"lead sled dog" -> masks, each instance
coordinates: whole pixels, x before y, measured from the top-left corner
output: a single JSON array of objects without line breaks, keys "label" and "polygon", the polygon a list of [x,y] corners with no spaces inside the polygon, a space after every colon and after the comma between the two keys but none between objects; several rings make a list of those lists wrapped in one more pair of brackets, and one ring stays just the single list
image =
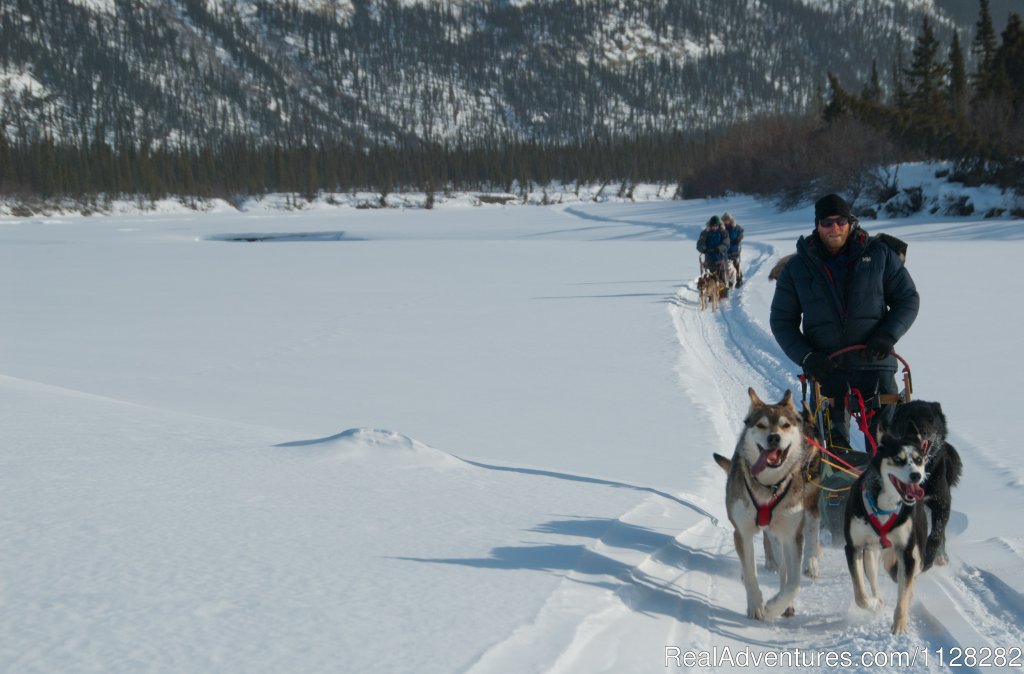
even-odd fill
[{"label": "lead sled dog", "polygon": [[[898,597],[893,619],[892,634],[901,634],[907,631],[909,605],[912,598],[915,580],[923,570],[928,527],[923,507],[925,492],[923,485],[926,479],[925,457],[917,445],[903,442],[894,437],[886,436],[862,474],[853,484],[845,513],[844,531],[846,542],[845,551],[856,603],[861,608],[878,611],[883,605],[877,582],[880,555],[893,580],[898,583]],[[865,576],[870,586],[871,596],[865,590]]]},{"label": "lead sled dog", "polygon": [[959,482],[963,469],[963,464],[958,452],[947,440],[947,422],[939,403],[914,400],[897,406],[891,420],[880,428],[882,437],[893,437],[904,443],[916,446],[925,458],[926,481],[923,486],[925,493],[924,503],[930,514],[931,524],[923,558],[924,571],[934,565],[945,565],[948,559],[945,547],[946,537],[946,527],[951,514],[952,496],[951,491]]},{"label": "lead sled dog", "polygon": [[713,312],[718,310],[719,302],[724,286],[718,275],[712,272],[706,272],[698,278],[697,285],[699,297],[700,310],[704,311],[709,305]]},{"label": "lead sled dog", "polygon": [[[818,544],[819,521],[816,508],[818,489],[806,480],[807,469],[817,458],[816,449],[806,440],[805,427],[807,418],[798,413],[789,390],[777,404],[766,404],[749,388],[751,403],[732,460],[715,453],[715,461],[728,472],[726,487],[726,504],[728,517],[734,528],[734,542],[741,564],[743,581],[746,593],[748,618],[767,620],[795,615],[795,601],[799,591],[801,561],[805,532],[809,538],[808,573],[816,576],[820,548]],[[765,603],[757,578],[753,537],[761,529],[778,565],[780,584],[779,593]]]}]

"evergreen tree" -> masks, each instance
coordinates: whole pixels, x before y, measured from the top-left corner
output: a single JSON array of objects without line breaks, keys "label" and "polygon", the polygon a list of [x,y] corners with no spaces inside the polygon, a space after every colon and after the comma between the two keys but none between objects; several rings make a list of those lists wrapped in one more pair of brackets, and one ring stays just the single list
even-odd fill
[{"label": "evergreen tree", "polygon": [[877,104],[882,102],[882,89],[877,68],[877,62],[874,58],[872,62],[870,78],[868,82],[862,90],[861,97],[867,102]]},{"label": "evergreen tree", "polygon": [[1015,112],[1019,114],[1024,111],[1024,24],[1018,14],[1011,14],[1008,20],[1007,26],[1002,35],[1002,43],[997,51],[996,64],[999,79],[997,92],[1012,105]]},{"label": "evergreen tree", "polygon": [[912,61],[906,73],[911,94],[908,109],[917,116],[924,118],[942,117],[944,110],[944,85],[947,68],[938,58],[940,45],[927,18],[923,19],[922,32],[917,39],[912,54]]},{"label": "evergreen tree", "polygon": [[903,110],[907,108],[909,104],[909,95],[907,91],[904,75],[903,60],[903,54],[902,50],[897,50],[895,59],[892,65],[891,71],[892,87],[892,94],[890,104],[897,109]]},{"label": "evergreen tree", "polygon": [[5,136],[3,128],[0,126],[0,193],[12,191],[15,185],[17,175],[14,166],[11,149]]},{"label": "evergreen tree", "polygon": [[955,117],[959,119],[965,118],[968,113],[970,92],[967,77],[965,61],[959,38],[959,31],[953,33],[949,56],[950,61],[949,72],[950,76],[949,87],[950,107]]},{"label": "evergreen tree", "polygon": [[975,58],[978,67],[973,78],[975,99],[985,99],[992,93],[992,88],[995,71],[995,57],[997,49],[996,34],[990,13],[988,0],[980,0],[980,10],[974,39],[972,43],[971,51]]}]

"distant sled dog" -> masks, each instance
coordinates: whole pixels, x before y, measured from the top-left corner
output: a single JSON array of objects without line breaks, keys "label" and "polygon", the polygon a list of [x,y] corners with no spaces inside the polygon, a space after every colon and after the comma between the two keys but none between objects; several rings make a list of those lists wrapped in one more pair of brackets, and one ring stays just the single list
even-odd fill
[{"label": "distant sled dog", "polygon": [[917,446],[924,457],[927,477],[924,483],[925,503],[931,515],[931,524],[923,559],[925,571],[933,565],[946,565],[948,558],[945,547],[945,532],[950,516],[952,500],[951,490],[958,484],[963,470],[962,460],[954,447],[946,441],[947,433],[946,419],[938,402],[911,401],[896,406],[892,420],[879,431],[881,436],[892,436],[902,443]]},{"label": "distant sled dog", "polygon": [[[891,630],[893,634],[906,633],[909,607],[916,578],[924,569],[923,558],[927,535],[927,520],[923,509],[925,473],[925,457],[914,443],[904,443],[893,437],[885,437],[862,474],[853,484],[845,512],[844,531],[846,542],[845,551],[856,604],[863,609],[878,610],[883,604],[877,581],[880,553],[892,579],[898,583],[898,597]],[[864,583],[865,576],[871,588],[871,596],[866,593]]]},{"label": "distant sled dog", "polygon": [[703,312],[709,305],[713,312],[718,310],[719,300],[722,293],[724,286],[718,275],[712,272],[706,272],[698,278],[697,285],[699,295],[700,309]]},{"label": "distant sled dog", "polygon": [[724,282],[727,289],[731,290],[737,287],[737,272],[736,268],[730,260],[725,263],[725,277]]},{"label": "distant sled dog", "polygon": [[[726,487],[726,506],[729,519],[734,528],[734,542],[741,565],[747,600],[747,616],[754,619],[767,620],[795,615],[795,601],[799,590],[801,556],[805,525],[806,465],[812,458],[811,446],[805,440],[803,420],[794,405],[791,390],[776,404],[765,404],[751,387],[748,391],[751,402],[732,460],[715,453],[715,461],[728,472]],[[764,530],[778,564],[781,591],[765,603],[757,579],[753,538],[759,530]],[[815,523],[813,527],[815,534],[819,525]]]}]

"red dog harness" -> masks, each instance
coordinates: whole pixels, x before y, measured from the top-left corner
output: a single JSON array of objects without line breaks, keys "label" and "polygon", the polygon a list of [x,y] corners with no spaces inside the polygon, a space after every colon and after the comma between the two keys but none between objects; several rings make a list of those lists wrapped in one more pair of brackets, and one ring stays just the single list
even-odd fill
[{"label": "red dog harness", "polygon": [[[892,545],[887,536],[894,526],[902,510],[903,504],[901,500],[900,505],[895,511],[883,511],[879,509],[871,496],[862,490],[862,494],[867,511],[869,520],[873,528],[880,538],[880,542],[883,548],[890,548]],[[888,515],[887,520],[883,523],[878,515]]]},{"label": "red dog harness", "polygon": [[777,484],[773,487],[773,498],[767,503],[763,504],[759,503],[747,481],[744,480],[745,487],[752,502],[757,509],[757,525],[762,528],[768,526],[771,521],[774,509],[779,502],[783,499],[793,483],[791,478],[785,488],[781,493],[777,494],[781,482]]}]

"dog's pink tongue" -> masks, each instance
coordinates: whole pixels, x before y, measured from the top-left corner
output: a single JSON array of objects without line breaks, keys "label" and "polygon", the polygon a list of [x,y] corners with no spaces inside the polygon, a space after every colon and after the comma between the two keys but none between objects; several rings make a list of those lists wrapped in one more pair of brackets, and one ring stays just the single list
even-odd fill
[{"label": "dog's pink tongue", "polygon": [[925,498],[925,494],[924,490],[920,484],[912,484],[907,486],[907,494],[915,500],[922,500]]},{"label": "dog's pink tongue", "polygon": [[777,464],[781,455],[781,450],[775,449],[776,450],[765,451],[761,451],[757,460],[753,466],[751,466],[751,474],[756,476],[765,469],[767,468],[770,460]]}]

